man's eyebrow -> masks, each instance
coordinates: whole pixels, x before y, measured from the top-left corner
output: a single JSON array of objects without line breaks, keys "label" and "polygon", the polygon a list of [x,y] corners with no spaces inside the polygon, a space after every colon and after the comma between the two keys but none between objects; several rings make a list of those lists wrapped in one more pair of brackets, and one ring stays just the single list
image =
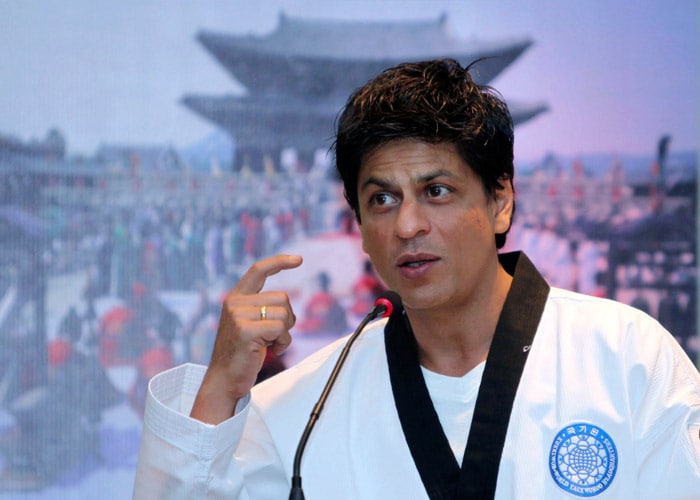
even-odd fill
[{"label": "man's eyebrow", "polygon": [[[416,184],[422,184],[430,182],[440,177],[451,177],[455,174],[449,170],[443,169],[438,170],[429,172],[416,177],[413,181]],[[359,188],[359,192],[371,186],[376,186],[384,189],[389,189],[393,184],[388,180],[375,177],[369,177]]]},{"label": "man's eyebrow", "polygon": [[359,190],[361,191],[371,186],[377,186],[384,189],[388,188],[391,184],[388,181],[374,177],[369,177],[366,181],[362,183]]},{"label": "man's eyebrow", "polygon": [[451,177],[454,175],[451,171],[442,169],[419,176],[416,180],[419,183],[424,183],[432,181],[440,177]]}]

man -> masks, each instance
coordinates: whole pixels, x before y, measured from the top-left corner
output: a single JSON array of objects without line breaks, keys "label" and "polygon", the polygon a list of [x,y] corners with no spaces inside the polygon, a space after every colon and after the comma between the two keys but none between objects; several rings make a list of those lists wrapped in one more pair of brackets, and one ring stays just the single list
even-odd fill
[{"label": "man", "polygon": [[[700,376],[672,337],[655,320],[625,305],[549,287],[524,254],[497,255],[513,218],[513,126],[507,108],[492,90],[475,84],[466,70],[453,60],[400,65],[385,71],[351,96],[339,121],[335,147],[337,167],[344,183],[346,197],[360,224],[364,247],[383,281],[400,295],[404,305],[366,329],[353,346],[305,448],[301,470],[307,499],[430,499],[465,498],[534,499],[586,497],[611,498],[700,498]],[[159,375],[151,383],[135,489],[135,498],[205,498],[278,499],[288,497],[294,455],[302,430],[344,344],[342,339],[272,379],[252,387],[267,348],[279,354],[289,345],[295,316],[285,293],[262,290],[267,276],[302,265],[300,257],[281,255],[257,262],[226,297],[209,368],[188,365]]]}]

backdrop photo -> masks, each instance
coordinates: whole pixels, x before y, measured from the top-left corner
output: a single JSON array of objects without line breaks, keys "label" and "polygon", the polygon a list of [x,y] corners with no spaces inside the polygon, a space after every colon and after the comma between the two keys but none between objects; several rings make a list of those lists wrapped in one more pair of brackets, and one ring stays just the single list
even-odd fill
[{"label": "backdrop photo", "polygon": [[349,93],[379,71],[398,62],[448,56],[473,66],[474,78],[499,90],[515,119],[516,215],[506,250],[523,249],[552,285],[625,302],[648,312],[664,324],[696,363],[700,346],[697,324],[697,209],[699,53],[697,2],[612,1],[572,4],[546,0],[467,1],[271,0],[252,3],[236,0],[172,1],[0,0],[0,111],[0,499],[131,498],[148,380],[156,373],[186,361],[207,364],[216,331],[222,297],[255,260],[279,253],[302,254],[304,265],[271,278],[266,287],[288,292],[298,318],[289,352],[266,360],[260,379],[277,373],[354,328],[385,288],[364,253],[354,216],[347,208],[330,152],[335,118]]}]

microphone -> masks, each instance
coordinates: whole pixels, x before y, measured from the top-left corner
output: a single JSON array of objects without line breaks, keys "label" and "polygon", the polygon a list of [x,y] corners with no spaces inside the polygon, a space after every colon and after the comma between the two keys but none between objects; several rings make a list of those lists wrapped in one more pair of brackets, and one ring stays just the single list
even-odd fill
[{"label": "microphone", "polygon": [[392,291],[388,291],[381,294],[376,300],[373,308],[363,319],[345,344],[324,388],[317,402],[314,406],[302,435],[296,451],[293,466],[292,484],[288,500],[305,500],[300,471],[303,452],[312,430],[319,417],[327,398],[353,343],[369,322],[379,317],[387,317],[391,315],[397,305],[401,305],[401,300],[398,294]]}]

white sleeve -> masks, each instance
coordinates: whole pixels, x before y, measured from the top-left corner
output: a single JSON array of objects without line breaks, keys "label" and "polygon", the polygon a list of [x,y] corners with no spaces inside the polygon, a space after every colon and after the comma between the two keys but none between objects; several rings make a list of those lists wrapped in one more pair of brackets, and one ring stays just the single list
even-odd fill
[{"label": "white sleeve", "polygon": [[188,416],[207,367],[191,364],[186,364],[156,375],[149,384],[144,421],[133,495],[134,500],[213,498],[239,499],[262,498],[258,493],[268,494],[271,488],[288,493],[288,483],[267,429],[251,406],[249,397],[240,402],[233,417],[216,426],[203,423]]},{"label": "white sleeve", "polygon": [[638,370],[637,375],[631,379],[635,386],[632,391],[638,397],[633,399],[633,413],[636,426],[638,449],[638,480],[643,498],[700,498],[700,375],[690,360],[671,336],[664,331],[657,342],[647,342],[647,339],[660,337],[642,334],[638,338],[638,346],[646,355],[647,362],[646,370]]}]

